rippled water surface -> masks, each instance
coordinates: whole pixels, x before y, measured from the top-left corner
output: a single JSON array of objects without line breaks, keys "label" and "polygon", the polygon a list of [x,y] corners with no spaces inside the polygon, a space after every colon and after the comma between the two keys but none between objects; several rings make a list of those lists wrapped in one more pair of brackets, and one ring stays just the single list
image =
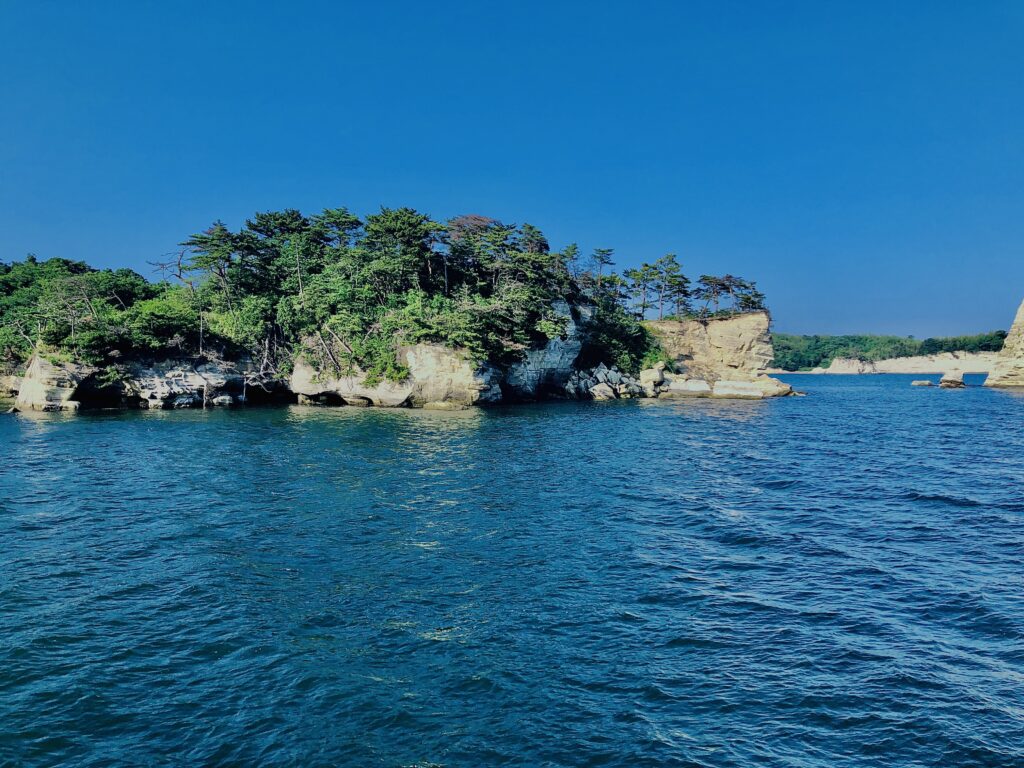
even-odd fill
[{"label": "rippled water surface", "polygon": [[912,389],[906,376],[793,377],[810,396],[765,402],[661,401],[521,406],[451,414],[350,408],[0,416],[0,765],[593,766],[1024,766],[1024,397],[997,391]]}]

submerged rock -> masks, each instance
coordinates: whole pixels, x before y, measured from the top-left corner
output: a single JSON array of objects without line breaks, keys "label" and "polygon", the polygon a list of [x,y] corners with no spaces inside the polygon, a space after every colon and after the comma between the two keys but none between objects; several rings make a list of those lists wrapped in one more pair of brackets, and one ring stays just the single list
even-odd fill
[{"label": "submerged rock", "polygon": [[933,386],[933,382],[930,380],[915,380],[911,382],[911,386],[920,387],[929,387]]}]

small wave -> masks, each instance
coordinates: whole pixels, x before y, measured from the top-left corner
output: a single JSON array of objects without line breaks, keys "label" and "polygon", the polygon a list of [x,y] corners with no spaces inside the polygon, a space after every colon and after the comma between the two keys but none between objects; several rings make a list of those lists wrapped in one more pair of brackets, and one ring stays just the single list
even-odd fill
[{"label": "small wave", "polygon": [[982,502],[973,499],[943,494],[930,494],[915,492],[908,492],[900,495],[899,498],[914,502],[945,504],[958,507],[970,508],[983,506]]}]

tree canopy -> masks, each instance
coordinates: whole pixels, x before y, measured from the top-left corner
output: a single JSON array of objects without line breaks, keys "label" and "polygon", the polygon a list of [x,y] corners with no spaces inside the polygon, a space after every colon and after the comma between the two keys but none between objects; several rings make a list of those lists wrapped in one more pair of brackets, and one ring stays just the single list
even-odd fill
[{"label": "tree canopy", "polygon": [[574,243],[555,251],[539,228],[472,214],[441,222],[410,208],[386,208],[361,218],[342,207],[307,216],[293,209],[257,213],[235,231],[220,220],[184,239],[173,258],[153,265],[162,277],[155,283],[130,270],[99,270],[77,261],[31,258],[0,266],[0,357],[9,364],[23,360],[36,349],[97,363],[141,355],[249,356],[267,374],[285,372],[298,348],[338,374],[360,373],[368,380],[404,378],[396,353],[400,346],[428,340],[463,348],[476,358],[502,364],[519,359],[527,349],[565,333],[565,320],[552,308],[556,298],[595,308],[586,356],[634,371],[658,349],[642,322],[647,317],[704,317],[763,308],[763,298],[753,283],[730,276],[701,276],[693,285],[673,253],[618,275],[612,248],[598,248],[585,258]]}]

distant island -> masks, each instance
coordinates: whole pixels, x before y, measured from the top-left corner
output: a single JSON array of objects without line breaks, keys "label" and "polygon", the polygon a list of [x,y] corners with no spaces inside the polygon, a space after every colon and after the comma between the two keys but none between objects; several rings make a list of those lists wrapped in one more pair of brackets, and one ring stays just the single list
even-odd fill
[{"label": "distant island", "polygon": [[1002,350],[1008,331],[997,330],[991,332],[965,336],[928,338],[923,340],[889,335],[796,335],[780,333],[773,334],[775,356],[771,367],[787,371],[809,371],[816,368],[828,368],[835,358],[868,362],[951,353],[995,353]]},{"label": "distant island", "polygon": [[219,221],[182,241],[179,251],[151,264],[160,279],[153,283],[131,269],[96,269],[84,263],[57,258],[0,263],[0,362],[8,391],[18,390],[21,405],[47,410],[88,405],[140,405],[144,407],[188,407],[289,398],[309,403],[458,406],[554,396],[602,399],[669,394],[754,398],[790,392],[788,386],[762,375],[772,356],[764,298],[753,282],[730,275],[687,278],[673,253],[617,274],[612,249],[596,249],[586,258],[575,244],[553,251],[540,229],[477,215],[459,216],[442,223],[410,208],[387,209],[361,218],[341,207],[306,216],[295,210],[258,213],[235,232]]}]

